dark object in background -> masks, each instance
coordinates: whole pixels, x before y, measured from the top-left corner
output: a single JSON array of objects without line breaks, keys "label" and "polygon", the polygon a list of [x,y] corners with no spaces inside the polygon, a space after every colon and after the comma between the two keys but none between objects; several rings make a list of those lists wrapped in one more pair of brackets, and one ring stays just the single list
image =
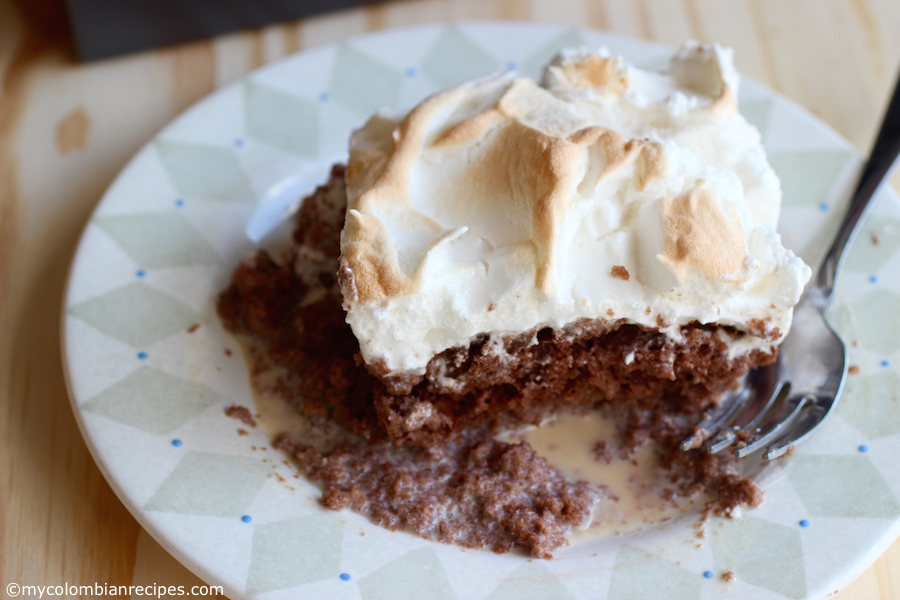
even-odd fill
[{"label": "dark object in background", "polygon": [[320,13],[371,3],[376,0],[66,0],[78,56],[83,60],[92,60],[229,32],[247,28],[259,27],[278,21],[297,19]]}]

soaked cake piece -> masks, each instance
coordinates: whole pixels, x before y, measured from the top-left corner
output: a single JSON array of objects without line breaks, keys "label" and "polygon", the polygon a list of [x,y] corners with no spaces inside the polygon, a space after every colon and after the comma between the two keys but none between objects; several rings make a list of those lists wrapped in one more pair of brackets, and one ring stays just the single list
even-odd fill
[{"label": "soaked cake piece", "polygon": [[603,409],[618,421],[625,454],[652,438],[681,495],[707,492],[718,512],[760,503],[761,490],[737,474],[729,457],[678,449],[691,427],[747,370],[773,361],[810,270],[782,244],[775,230],[780,202],[780,184],[765,159],[757,131],[736,112],[737,78],[726,49],[688,42],[674,57],[669,75],[643,72],[604,52],[564,51],[547,67],[542,85],[504,73],[437,93],[405,115],[378,114],[352,136],[348,167],[335,166],[330,181],[303,202],[298,214],[292,250],[284,260],[262,252],[236,269],[231,287],[220,296],[219,311],[228,330],[254,340],[253,371],[278,368],[278,392],[313,421],[337,423],[357,437],[357,443],[325,447],[284,438],[278,444],[295,455],[309,477],[324,484],[323,501],[332,508],[350,507],[389,527],[409,527],[428,538],[502,550],[517,546],[547,557],[569,529],[584,522],[602,489],[569,482],[524,445],[497,443],[494,434],[564,413]]},{"label": "soaked cake piece", "polygon": [[582,481],[570,481],[526,444],[510,444],[498,441],[478,430],[470,430],[462,436],[427,447],[379,444],[363,447],[352,444],[340,446],[324,454],[308,446],[297,446],[284,437],[276,441],[276,447],[290,452],[304,465],[310,478],[323,484],[323,504],[336,510],[348,507],[371,517],[376,524],[392,529],[409,528],[427,539],[505,553],[516,546],[540,558],[550,558],[552,550],[566,543],[565,535],[572,529],[585,525],[593,504],[602,493],[597,487]]}]

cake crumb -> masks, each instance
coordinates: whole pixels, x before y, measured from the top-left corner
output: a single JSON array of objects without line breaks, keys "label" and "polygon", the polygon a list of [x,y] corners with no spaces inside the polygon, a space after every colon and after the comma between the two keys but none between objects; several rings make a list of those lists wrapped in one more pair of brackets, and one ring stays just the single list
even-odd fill
[{"label": "cake crumb", "polygon": [[607,464],[611,463],[614,457],[613,453],[606,441],[597,441],[593,448],[592,452],[594,459],[599,462],[603,462]]},{"label": "cake crumb", "polygon": [[199,329],[201,325],[201,324],[197,322],[188,327],[186,331],[189,334],[193,333]]},{"label": "cake crumb", "polygon": [[230,349],[226,348],[224,350],[224,354],[229,357],[233,356],[232,355],[232,351]]},{"label": "cake crumb", "polygon": [[496,305],[495,303],[491,303],[488,307],[487,310],[490,312],[496,309]]},{"label": "cake crumb", "polygon": [[627,281],[630,279],[630,275],[626,268],[620,265],[612,266],[611,272],[611,276],[617,278]]},{"label": "cake crumb", "polygon": [[225,409],[226,416],[236,419],[251,427],[256,427],[256,423],[249,409],[240,405],[235,404]]},{"label": "cake crumb", "polygon": [[275,446],[292,454],[311,479],[323,485],[322,504],[334,510],[351,508],[368,516],[377,524],[392,530],[410,528],[426,539],[473,548],[490,548],[497,552],[507,552],[517,547],[538,558],[550,558],[553,550],[568,543],[565,536],[573,528],[580,527],[589,519],[592,506],[603,491],[583,481],[570,481],[525,443],[511,444],[495,440],[487,431],[467,432],[463,439],[446,439],[426,449],[408,445],[397,446],[391,443],[361,445],[345,443],[324,454],[309,446],[294,444],[284,437],[277,439]]},{"label": "cake crumb", "polygon": [[879,229],[875,229],[871,232],[870,236],[871,242],[873,246],[878,246],[880,243],[880,231]]},{"label": "cake crumb", "polygon": [[700,539],[705,539],[706,537],[705,519],[701,519],[701,520],[695,523],[693,527],[696,533],[696,537]]},{"label": "cake crumb", "polygon": [[691,436],[688,438],[689,442],[685,450],[690,450],[700,448],[709,436],[709,431],[701,427],[697,426],[692,429]]},{"label": "cake crumb", "polygon": [[850,365],[848,369],[848,374],[855,375],[859,374],[860,373],[860,369],[858,365]]},{"label": "cake crumb", "polygon": [[238,435],[241,436],[246,436],[250,433],[240,427],[237,431]]},{"label": "cake crumb", "polygon": [[721,578],[725,581],[729,582],[733,582],[737,580],[736,576],[735,575],[732,571],[727,571],[721,575]]}]

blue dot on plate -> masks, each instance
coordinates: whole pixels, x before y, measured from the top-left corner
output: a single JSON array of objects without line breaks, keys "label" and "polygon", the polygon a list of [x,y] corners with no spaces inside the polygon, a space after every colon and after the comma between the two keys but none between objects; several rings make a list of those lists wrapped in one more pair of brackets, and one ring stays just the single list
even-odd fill
[{"label": "blue dot on plate", "polygon": [[326,102],[330,99],[330,95],[326,92],[321,92],[318,97],[320,101],[325,102]]},{"label": "blue dot on plate", "polygon": [[240,138],[236,138],[238,139],[235,139],[234,143],[236,147],[242,147],[244,144],[244,140]]},{"label": "blue dot on plate", "polygon": [[184,200],[179,198],[175,200],[175,205],[179,207],[185,206],[183,205],[185,204]]},{"label": "blue dot on plate", "polygon": [[801,527],[809,527],[810,523],[808,520],[804,519],[798,522]]},{"label": "blue dot on plate", "polygon": [[881,366],[884,367],[888,367],[890,364],[891,363],[887,360],[882,360],[881,362]]},{"label": "blue dot on plate", "polygon": [[144,270],[137,270],[135,274],[137,277],[141,278],[145,277],[146,273]]},{"label": "blue dot on plate", "polygon": [[416,77],[418,73],[417,69],[414,67],[411,67],[407,68],[405,73],[408,78]]},{"label": "blue dot on plate", "polygon": [[708,579],[711,579],[713,576],[714,575],[712,571],[705,571],[703,574],[704,577]]},{"label": "blue dot on plate", "polygon": [[864,453],[868,452],[869,448],[867,445],[863,444],[858,447],[859,452]]},{"label": "blue dot on plate", "polygon": [[252,517],[249,515],[244,515],[241,517],[241,521],[245,523],[249,523],[252,521]]},{"label": "blue dot on plate", "polygon": [[518,68],[518,64],[514,61],[508,61],[506,64],[506,68],[509,70],[517,70]]},{"label": "blue dot on plate", "polygon": [[142,351],[137,353],[137,358],[141,360],[145,360],[148,358],[148,354],[145,352]]},{"label": "blue dot on plate", "polygon": [[339,576],[342,581],[349,581],[351,578],[351,576],[347,573],[341,573]]},{"label": "blue dot on plate", "polygon": [[829,205],[825,203],[821,203],[819,206],[820,210],[823,211],[823,212],[828,210],[829,209]]},{"label": "blue dot on plate", "polygon": [[869,281],[872,283],[877,283],[878,281],[878,277],[875,275],[873,275],[869,277]]},{"label": "blue dot on plate", "polygon": [[178,439],[173,439],[171,442],[172,446],[177,447],[181,447],[183,444],[182,440]]}]

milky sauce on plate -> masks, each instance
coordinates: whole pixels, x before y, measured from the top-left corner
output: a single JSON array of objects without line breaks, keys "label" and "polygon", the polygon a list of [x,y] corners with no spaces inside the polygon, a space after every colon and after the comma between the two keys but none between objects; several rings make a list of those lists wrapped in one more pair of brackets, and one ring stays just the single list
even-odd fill
[{"label": "milky sauce on plate", "polygon": [[669,474],[656,464],[653,442],[646,443],[629,458],[613,458],[609,461],[596,457],[595,448],[598,442],[605,442],[612,455],[616,455],[618,437],[614,422],[595,412],[585,416],[566,415],[520,433],[503,436],[506,441],[526,440],[540,455],[570,478],[583,480],[602,486],[609,493],[600,499],[594,508],[590,524],[585,529],[574,531],[569,537],[570,542],[598,535],[623,533],[682,514],[691,506],[705,500],[705,496],[687,499],[664,500],[664,491],[673,488]]}]

